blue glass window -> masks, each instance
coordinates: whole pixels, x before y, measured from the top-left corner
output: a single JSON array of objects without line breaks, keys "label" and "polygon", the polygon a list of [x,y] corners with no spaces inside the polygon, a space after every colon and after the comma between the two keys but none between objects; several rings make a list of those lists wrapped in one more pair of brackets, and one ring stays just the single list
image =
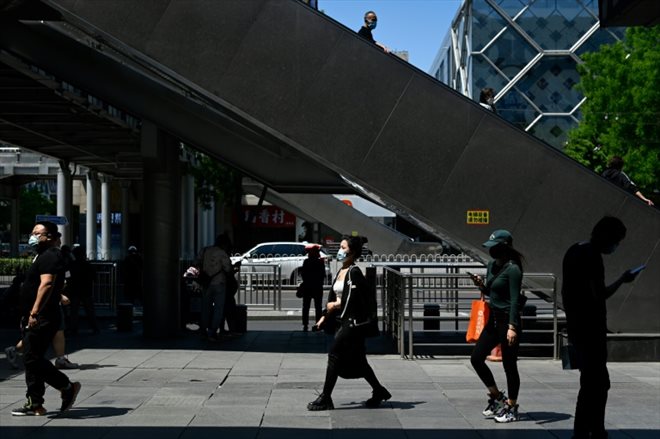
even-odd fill
[{"label": "blue glass window", "polygon": [[512,78],[532,60],[538,53],[518,32],[509,27],[485,52],[486,56],[509,78]]},{"label": "blue glass window", "polygon": [[579,74],[577,73],[575,60],[568,56],[547,56],[542,59],[518,82],[517,87],[544,112],[571,112],[582,98],[582,94],[575,89],[575,85],[579,82]]},{"label": "blue glass window", "polygon": [[496,104],[497,111],[500,116],[512,123],[521,129],[525,130],[540,113],[514,88],[505,94]]},{"label": "blue glass window", "polygon": [[578,2],[573,1],[541,0],[532,3],[529,7],[516,21],[530,37],[545,50],[569,50],[581,36],[597,22],[596,18]]},{"label": "blue glass window", "polygon": [[590,37],[576,50],[576,54],[581,55],[587,52],[597,51],[602,44],[612,44],[623,39],[624,32],[624,28],[609,28],[607,29],[599,29]]},{"label": "blue glass window", "polygon": [[516,16],[530,0],[497,0],[497,5],[501,8],[512,18]]},{"label": "blue glass window", "polygon": [[485,59],[482,55],[473,55],[472,60],[472,96],[477,100],[482,88],[489,87],[493,88],[497,92],[505,87],[508,82],[508,80],[498,73]]},{"label": "blue glass window", "polygon": [[570,117],[548,116],[544,116],[528,131],[538,138],[545,141],[556,148],[561,149],[564,147],[567,139],[567,133],[578,124]]},{"label": "blue glass window", "polygon": [[473,4],[472,41],[472,51],[481,51],[507,24],[505,20],[483,0],[475,0]]}]

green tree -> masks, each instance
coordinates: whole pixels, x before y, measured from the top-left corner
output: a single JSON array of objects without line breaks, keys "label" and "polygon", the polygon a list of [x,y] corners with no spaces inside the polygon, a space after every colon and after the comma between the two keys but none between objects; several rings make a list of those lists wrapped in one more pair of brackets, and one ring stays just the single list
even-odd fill
[{"label": "green tree", "polygon": [[609,158],[616,155],[624,159],[626,172],[644,192],[650,193],[660,188],[660,25],[651,28],[635,27],[627,29],[624,40],[613,44],[601,46],[599,50],[582,56],[585,62],[577,67],[581,77],[578,87],[587,98],[581,109],[582,119],[579,125],[569,133],[569,140],[564,152],[598,173],[603,171]]},{"label": "green tree", "polygon": [[239,175],[238,171],[232,169],[224,165],[218,161],[198,152],[199,153],[195,153],[196,159],[196,164],[190,168],[189,172],[195,177],[195,187],[197,199],[202,205],[207,206],[213,201],[224,204],[228,206],[233,206],[238,198],[239,201],[242,194],[242,186],[236,184],[236,176]]},{"label": "green tree", "polygon": [[51,215],[55,214],[56,207],[54,202],[42,194],[42,193],[37,187],[22,187],[19,200],[20,208],[19,232],[22,234],[29,234],[33,228],[35,220],[35,216],[39,214]]}]

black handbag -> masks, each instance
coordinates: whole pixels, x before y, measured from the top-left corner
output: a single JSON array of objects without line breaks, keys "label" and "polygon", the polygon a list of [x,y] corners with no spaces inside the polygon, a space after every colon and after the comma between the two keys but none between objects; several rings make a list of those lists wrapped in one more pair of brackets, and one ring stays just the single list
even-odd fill
[{"label": "black handbag", "polygon": [[302,282],[297,286],[296,293],[296,297],[299,298],[303,298],[304,296],[304,291],[305,287],[304,286],[304,282]]}]

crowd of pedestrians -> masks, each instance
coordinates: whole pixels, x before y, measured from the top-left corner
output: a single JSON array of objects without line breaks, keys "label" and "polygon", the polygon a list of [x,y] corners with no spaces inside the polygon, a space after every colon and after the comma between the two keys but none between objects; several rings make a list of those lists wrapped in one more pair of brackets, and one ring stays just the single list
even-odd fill
[{"label": "crowd of pedestrians", "polygon": [[[17,344],[4,350],[12,366],[18,366],[18,354],[22,351],[27,391],[25,404],[12,410],[14,416],[40,416],[46,414],[44,397],[45,383],[60,391],[62,400],[60,410],[65,411],[71,408],[81,387],[80,383],[70,381],[61,370],[79,367],[66,359],[63,305],[75,306],[70,328],[74,335],[78,328],[77,314],[82,303],[92,332],[98,332],[91,296],[91,270],[81,247],[71,250],[59,244],[59,233],[55,224],[43,220],[34,226],[29,242],[36,255],[25,275],[13,286],[20,294],[21,337]],[[626,229],[620,219],[605,216],[594,226],[590,240],[573,244],[564,256],[562,295],[567,322],[568,339],[575,349],[580,376],[580,386],[575,413],[574,438],[605,438],[605,409],[610,382],[607,367],[607,340],[606,301],[623,284],[634,280],[644,266],[625,271],[612,283],[606,286],[602,255],[613,254],[625,237]],[[301,268],[303,286],[303,330],[308,330],[310,302],[315,301],[315,322],[311,330],[321,330],[334,335],[329,351],[323,388],[318,397],[307,405],[307,410],[333,410],[332,392],[339,377],[347,379],[364,378],[372,388],[372,395],[364,403],[366,407],[376,408],[392,397],[389,391],[381,384],[367,360],[365,343],[371,324],[377,321],[375,292],[356,263],[367,239],[358,235],[342,238],[336,258],[341,265],[332,282],[325,307],[321,306],[326,265],[319,259],[319,246],[308,245],[308,257]],[[492,258],[483,277],[470,274],[475,285],[489,300],[490,316],[474,347],[471,357],[472,367],[488,392],[488,401],[482,415],[499,423],[509,423],[520,419],[518,399],[521,385],[517,366],[519,345],[523,329],[521,314],[526,299],[522,292],[523,256],[513,245],[513,237],[509,231],[500,229],[493,232],[484,244]],[[214,244],[202,250],[193,269],[197,277],[205,277],[200,331],[210,340],[219,340],[225,331],[225,308],[229,296],[233,299],[236,267],[230,263],[231,243],[226,235],[219,235]],[[493,348],[501,344],[503,366],[506,378],[507,391],[501,390],[485,360]],[[51,344],[56,357],[54,364],[45,357]]]}]

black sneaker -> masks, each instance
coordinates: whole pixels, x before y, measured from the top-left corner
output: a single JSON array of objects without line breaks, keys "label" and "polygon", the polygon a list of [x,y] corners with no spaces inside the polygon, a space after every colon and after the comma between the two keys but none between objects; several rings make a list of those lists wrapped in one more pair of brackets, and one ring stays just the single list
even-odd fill
[{"label": "black sneaker", "polygon": [[390,399],[392,395],[383,387],[379,389],[372,392],[372,397],[365,402],[365,406],[369,408],[376,408],[380,406],[381,402],[386,401]]},{"label": "black sneaker", "polygon": [[331,398],[327,397],[322,393],[317,399],[312,402],[308,403],[307,408],[310,411],[316,411],[333,410],[334,408],[333,402]]},{"label": "black sneaker", "polygon": [[72,407],[81,388],[81,383],[77,382],[70,383],[69,388],[61,391],[62,403],[60,410],[62,412],[68,411]]},{"label": "black sneaker", "polygon": [[33,404],[29,398],[24,406],[18,408],[12,409],[11,414],[14,416],[42,416],[46,414],[47,410],[40,404]]},{"label": "black sneaker", "polygon": [[489,419],[493,418],[500,413],[500,412],[504,407],[506,398],[503,392],[500,392],[496,398],[491,397],[488,401],[488,405],[487,406],[482,413],[484,417]]}]

